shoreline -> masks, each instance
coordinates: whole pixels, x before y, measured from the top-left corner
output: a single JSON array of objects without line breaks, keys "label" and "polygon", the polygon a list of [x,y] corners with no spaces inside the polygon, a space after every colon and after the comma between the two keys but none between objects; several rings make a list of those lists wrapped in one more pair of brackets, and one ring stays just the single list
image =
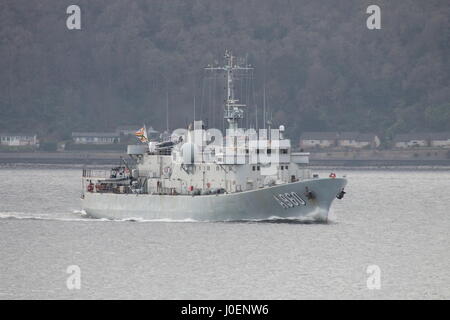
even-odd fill
[{"label": "shoreline", "polygon": [[[311,170],[335,172],[344,171],[387,171],[391,170],[400,171],[450,171],[450,166],[387,166],[383,167],[377,166],[358,166],[354,167],[348,166],[308,166]],[[65,170],[82,170],[85,165],[79,164],[51,164],[29,163],[18,163],[16,164],[0,164],[0,170],[9,169],[42,169]],[[104,169],[108,169],[112,166],[97,164],[99,165],[90,165],[89,167],[101,170]]]},{"label": "shoreline", "polygon": [[360,170],[371,171],[384,171],[388,170],[405,171],[450,171],[450,165],[443,165],[437,166],[431,165],[413,166],[409,165],[387,166],[323,166],[311,165],[308,167],[312,170],[341,170],[356,171]]},{"label": "shoreline", "polygon": [[[19,152],[0,152],[0,168],[13,168],[17,167],[22,168],[28,167],[57,168],[83,168],[84,166],[104,168],[120,163],[120,157],[128,158],[127,154],[116,152]],[[338,169],[353,170],[389,170],[393,169],[398,170],[450,170],[450,159],[374,159],[347,159],[328,157],[328,160],[321,156],[319,159],[312,154],[310,158],[309,168],[317,170],[334,170]]]}]

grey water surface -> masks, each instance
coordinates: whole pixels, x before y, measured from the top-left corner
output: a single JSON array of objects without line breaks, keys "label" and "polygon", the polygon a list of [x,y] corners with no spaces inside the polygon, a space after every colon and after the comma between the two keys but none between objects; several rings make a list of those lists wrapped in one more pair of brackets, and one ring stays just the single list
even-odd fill
[{"label": "grey water surface", "polygon": [[[316,299],[374,299],[389,298],[450,299],[450,171],[338,170],[338,174],[345,174],[349,180],[346,198],[334,202],[328,223],[307,223],[299,221],[223,222],[212,223],[169,221],[113,221],[88,219],[79,211],[80,181],[80,169],[55,169],[34,167],[4,168],[0,169],[0,299],[107,299]],[[67,267],[77,265],[81,272],[81,288],[69,290],[67,286]],[[375,274],[367,273],[367,267],[377,265],[380,271],[380,289],[368,289],[367,280]]]}]

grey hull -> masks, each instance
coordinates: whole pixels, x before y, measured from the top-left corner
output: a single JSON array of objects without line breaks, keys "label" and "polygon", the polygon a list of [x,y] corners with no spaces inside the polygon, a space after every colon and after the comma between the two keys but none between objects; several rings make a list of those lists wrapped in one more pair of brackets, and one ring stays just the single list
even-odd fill
[{"label": "grey hull", "polygon": [[[161,219],[180,220],[213,221],[248,220],[261,220],[275,218],[297,218],[310,217],[314,219],[326,220],[332,202],[336,196],[345,186],[347,181],[341,178],[331,179],[315,179],[280,185],[250,191],[228,194],[192,196],[178,195],[174,196],[168,195],[87,193],[82,201],[82,208],[89,215],[96,218],[157,220]],[[280,202],[280,195],[290,195],[294,192],[305,202],[295,201]],[[314,195],[314,199],[308,199],[305,194],[306,186]]]}]

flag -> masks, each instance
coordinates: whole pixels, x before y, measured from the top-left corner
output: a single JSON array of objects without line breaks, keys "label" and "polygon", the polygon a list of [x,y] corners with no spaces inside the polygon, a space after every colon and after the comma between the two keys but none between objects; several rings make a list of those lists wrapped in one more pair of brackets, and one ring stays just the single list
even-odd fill
[{"label": "flag", "polygon": [[135,133],[136,137],[142,142],[144,143],[149,141],[147,135],[147,131],[145,125]]}]

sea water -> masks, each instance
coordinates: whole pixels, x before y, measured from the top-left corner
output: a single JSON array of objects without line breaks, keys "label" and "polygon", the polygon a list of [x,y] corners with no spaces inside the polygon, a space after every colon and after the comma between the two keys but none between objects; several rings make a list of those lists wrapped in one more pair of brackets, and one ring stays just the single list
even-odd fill
[{"label": "sea water", "polygon": [[[314,223],[298,220],[278,220],[204,223],[192,221],[145,221],[139,220],[115,221],[87,218],[80,209],[81,168],[51,168],[30,167],[0,168],[0,299],[50,299],[54,298],[85,299],[295,299],[335,298],[340,299],[392,299],[401,298],[450,299],[450,172],[427,170],[334,170],[348,178],[345,199],[334,201],[328,223]],[[322,177],[330,172],[320,171]]]}]

